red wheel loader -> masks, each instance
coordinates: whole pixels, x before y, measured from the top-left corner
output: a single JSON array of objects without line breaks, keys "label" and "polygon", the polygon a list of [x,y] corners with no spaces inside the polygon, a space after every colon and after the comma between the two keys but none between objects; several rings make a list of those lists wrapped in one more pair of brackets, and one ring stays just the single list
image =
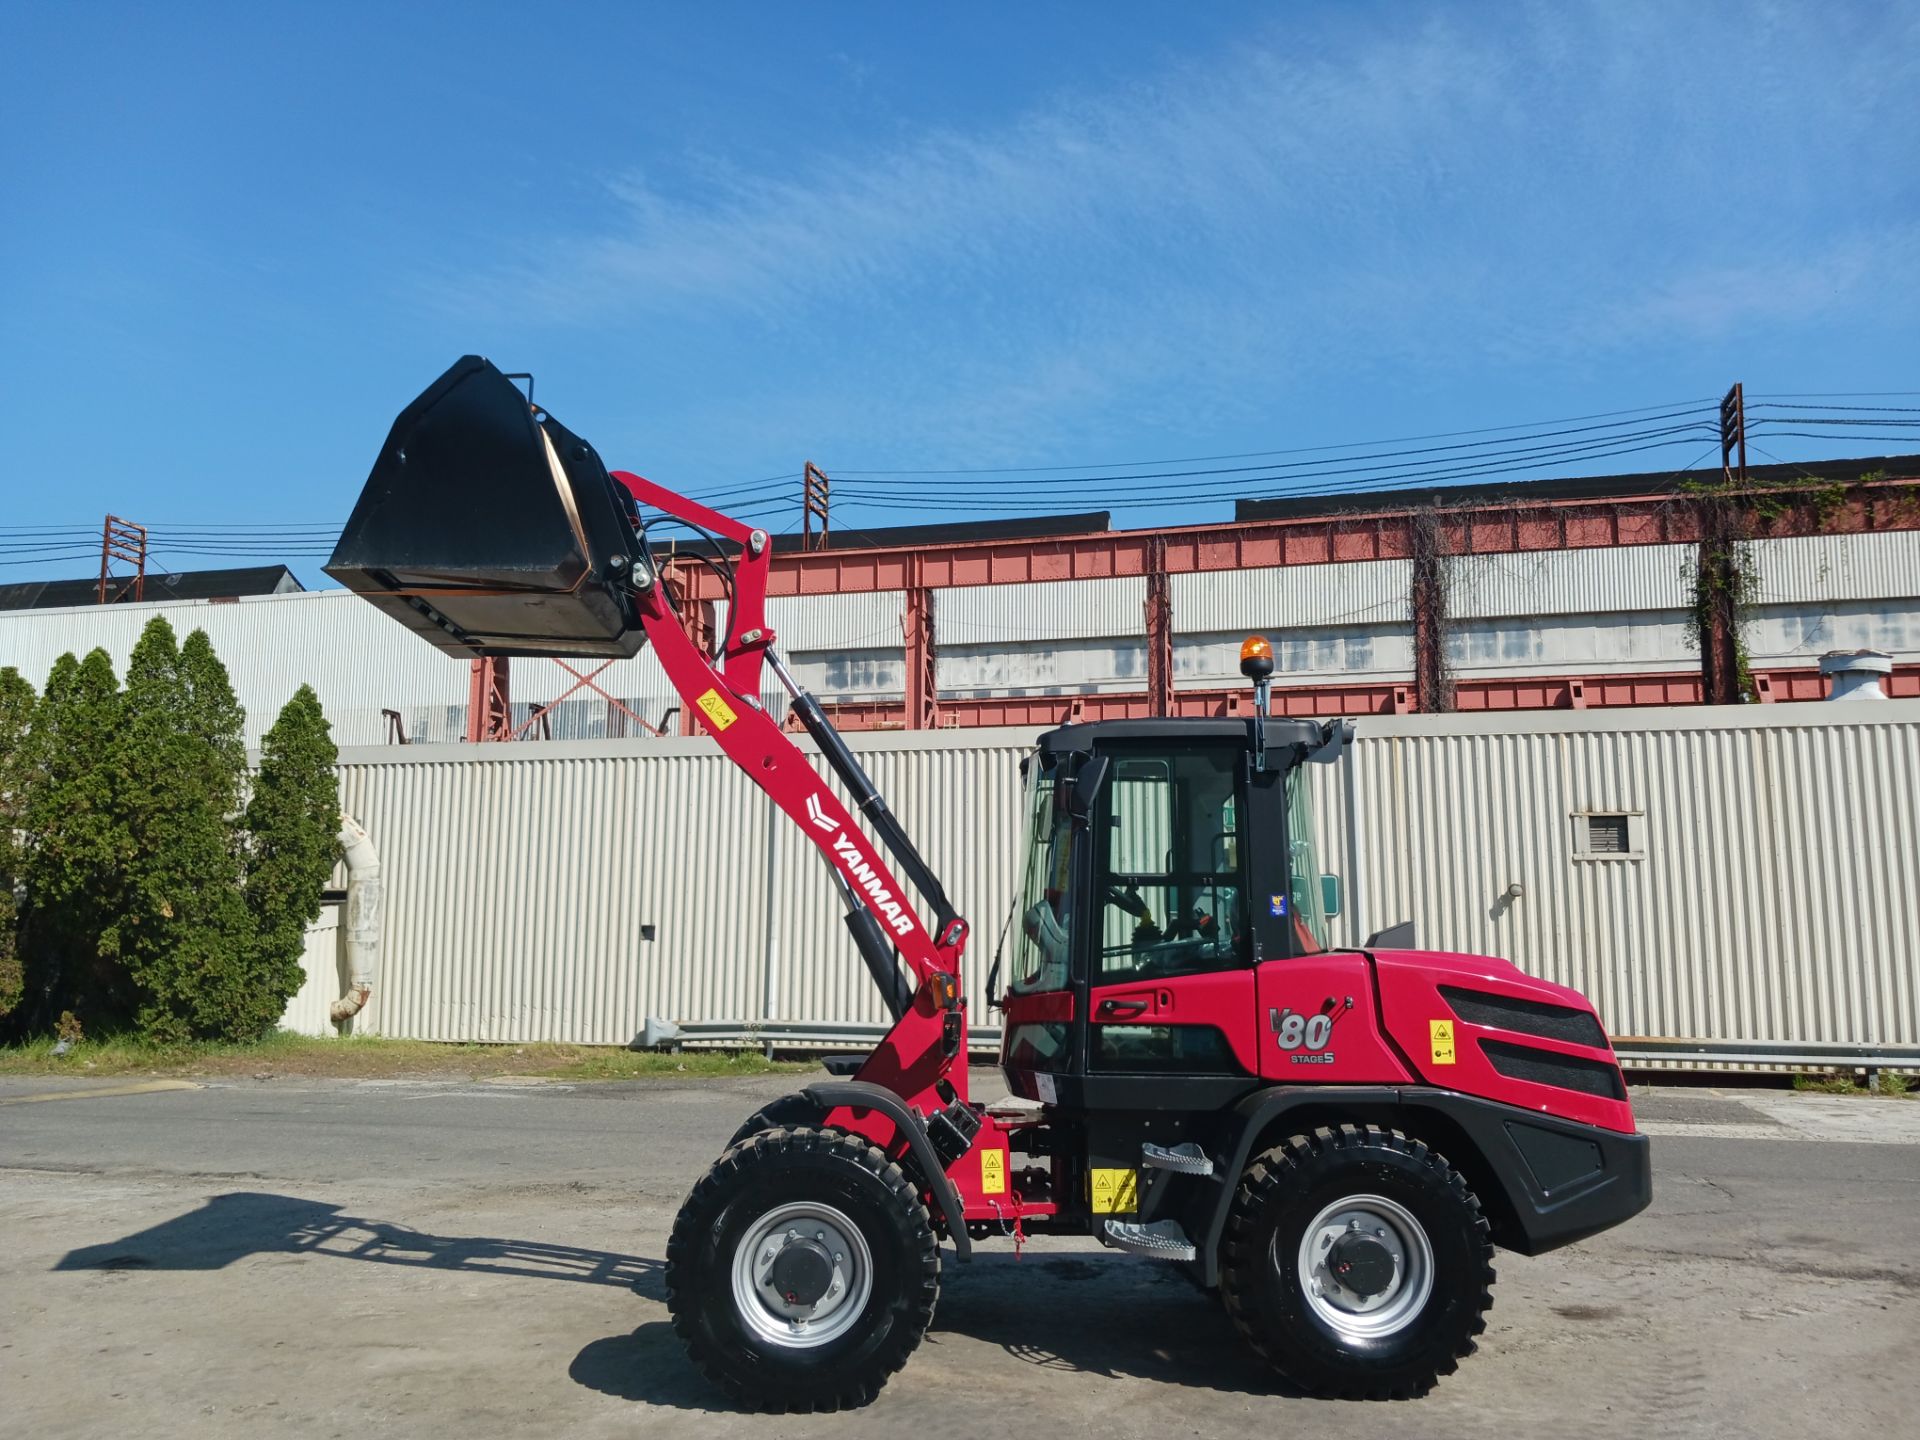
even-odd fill
[{"label": "red wheel loader", "polygon": [[[1000,1061],[1011,1098],[987,1107],[969,1098],[967,1007],[959,974],[970,928],[827,716],[781,663],[765,611],[771,538],[638,476],[615,471],[483,358],[463,358],[398,417],[326,571],[453,656],[631,656],[649,642],[691,714],[822,853],[852,938],[894,1021],[878,1046],[749,1118],[684,1202],[668,1246],[669,1309],[695,1363],[738,1402],[800,1412],[866,1403],[914,1351],[932,1320],[945,1248],[963,1263],[988,1239],[1064,1233],[1182,1267],[1220,1301],[1255,1353],[1308,1393],[1354,1398],[1417,1395],[1474,1350],[1490,1300],[1495,1246],[1535,1255],[1625,1221],[1650,1202],[1650,1161],[1606,1034],[1585,998],[1497,959],[1420,951],[1404,933],[1342,950],[1325,938],[1338,881],[1320,874],[1306,793],[1307,767],[1338,760],[1347,729],[1265,714],[1271,653],[1256,639],[1242,653],[1258,699],[1249,718],[1137,720],[1065,726],[1041,736],[1024,763],[1025,855],[1009,950],[988,979],[1004,1021]],[[707,534],[730,593],[725,633],[708,653],[691,639],[648,544],[648,527],[669,520]],[[770,667],[850,805],[762,707],[760,679]]]}]

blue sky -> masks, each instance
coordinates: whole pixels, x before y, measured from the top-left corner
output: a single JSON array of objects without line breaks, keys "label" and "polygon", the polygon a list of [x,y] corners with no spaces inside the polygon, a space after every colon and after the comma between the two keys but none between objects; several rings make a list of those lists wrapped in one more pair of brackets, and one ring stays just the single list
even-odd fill
[{"label": "blue sky", "polygon": [[[57,5],[0,7],[0,409],[5,528],[97,524],[106,510],[157,525],[338,523],[395,412],[461,352],[538,374],[539,398],[615,463],[697,491],[793,472],[808,457],[834,472],[1111,463],[1271,450],[1543,420],[1716,395],[1736,378],[1762,393],[1920,390],[1920,166],[1914,163],[1920,8],[1892,5],[950,5]],[[1049,500],[1044,476],[848,479],[892,494],[845,511],[846,524],[909,522]],[[1778,440],[1783,458],[1899,450],[1899,443]],[[1127,510],[1117,523],[1226,518],[1222,504]],[[0,580],[88,570],[81,561],[0,568]],[[1647,469],[1699,458],[1690,448],[1645,456]],[[161,554],[162,569],[220,562]]]}]

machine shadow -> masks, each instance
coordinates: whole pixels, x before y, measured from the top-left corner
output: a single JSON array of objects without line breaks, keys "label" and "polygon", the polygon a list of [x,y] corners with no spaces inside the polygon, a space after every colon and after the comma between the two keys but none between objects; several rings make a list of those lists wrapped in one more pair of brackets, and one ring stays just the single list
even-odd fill
[{"label": "machine shadow", "polygon": [[[972,1341],[998,1347],[1014,1359],[1043,1369],[1154,1381],[1162,1384],[1261,1397],[1300,1398],[1301,1393],[1272,1374],[1239,1337],[1220,1306],[1167,1266],[1122,1257],[979,1254],[969,1266],[953,1263],[949,1252],[933,1327],[913,1366],[941,1365],[940,1349]],[[661,1319],[590,1343],[579,1352],[568,1372],[577,1384],[626,1401],[709,1412],[738,1409],[693,1370],[669,1322]]]},{"label": "machine shadow", "polygon": [[69,1251],[53,1270],[218,1270],[254,1254],[319,1255],[413,1269],[435,1269],[619,1286],[651,1299],[664,1299],[663,1265],[651,1259],[575,1247],[480,1236],[443,1236],[343,1213],[340,1206],[273,1193],[235,1192],[210,1197],[200,1208],[113,1241]]},{"label": "machine shadow", "polygon": [[[945,1264],[941,1300],[920,1363],[940,1363],[941,1347],[977,1341],[1035,1367],[1261,1396],[1296,1396],[1249,1352],[1218,1305],[1169,1267],[1121,1256],[979,1254],[971,1265]],[[499,1237],[440,1235],[347,1213],[338,1205],[270,1192],[234,1192],[211,1197],[194,1210],[111,1241],[71,1250],[53,1270],[219,1270],[256,1254],[315,1255],[397,1267],[617,1286],[654,1301],[665,1301],[664,1262],[646,1257]],[[694,1370],[667,1320],[660,1318],[583,1346],[567,1369],[578,1385],[628,1401],[711,1414],[736,1408]]]},{"label": "machine shadow", "polygon": [[1298,1398],[1302,1394],[1268,1369],[1239,1336],[1217,1299],[1202,1293],[1180,1271],[1164,1263],[1112,1255],[1013,1255],[979,1254],[970,1266],[947,1266],[930,1344],[956,1336],[998,1346],[1012,1357],[1036,1367],[1254,1396]]}]

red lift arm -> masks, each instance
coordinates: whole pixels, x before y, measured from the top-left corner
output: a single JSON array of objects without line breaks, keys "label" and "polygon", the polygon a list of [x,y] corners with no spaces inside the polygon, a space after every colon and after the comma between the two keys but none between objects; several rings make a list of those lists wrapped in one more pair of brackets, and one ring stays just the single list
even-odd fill
[{"label": "red lift arm", "polygon": [[[770,536],[635,474],[615,471],[612,476],[640,506],[689,522],[740,546],[725,637],[718,660],[697,647],[681,625],[662,582],[637,587],[635,603],[642,627],[676,691],[733,762],[786,813],[826,859],[855,917],[851,927],[885,994],[892,955],[875,951],[878,942],[897,950],[915,980],[911,992],[885,996],[896,1016],[892,1029],[866,1060],[856,1078],[880,1084],[919,1108],[943,1106],[934,1089],[944,1079],[966,1100],[966,1019],[959,973],[969,929],[948,902],[943,889],[811,695],[798,686],[771,648],[776,638],[766,619],[765,602],[772,550]],[[795,712],[882,840],[934,912],[934,930],[929,932],[891,869],[805,755],[762,706],[759,696],[763,668],[768,662],[792,699]]]}]

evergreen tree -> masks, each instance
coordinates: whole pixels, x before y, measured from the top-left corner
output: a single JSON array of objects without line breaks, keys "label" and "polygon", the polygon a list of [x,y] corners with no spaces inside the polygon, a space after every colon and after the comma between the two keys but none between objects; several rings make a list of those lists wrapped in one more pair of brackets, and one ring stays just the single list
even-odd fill
[{"label": "evergreen tree", "polygon": [[27,770],[25,750],[35,701],[34,689],[12,666],[0,670],[0,1023],[18,1008],[24,994],[25,978],[18,945],[16,901],[22,858],[19,836],[23,828],[24,787]]},{"label": "evergreen tree", "polygon": [[147,625],[129,660],[120,751],[124,809],[132,845],[126,868],[125,903],[118,920],[118,945],[141,997],[136,1023],[146,1037],[167,1042],[196,1038],[251,1038],[271,1027],[280,1010],[260,1021],[248,977],[251,925],[244,901],[237,810],[244,762],[239,733],[241,712],[203,636],[193,659],[183,654],[165,617],[155,616]]},{"label": "evergreen tree", "polygon": [[17,861],[27,900],[19,931],[30,1021],[49,1023],[63,1009],[73,1009],[90,1030],[108,1029],[131,1014],[135,998],[119,953],[125,861],[132,848],[119,803],[119,736],[124,704],[108,655],[96,648],[82,661],[67,653],[55,662],[23,748],[18,814],[25,839]]},{"label": "evergreen tree", "polygon": [[253,983],[276,1002],[276,1017],[304,980],[301,958],[306,928],[319,915],[322,891],[337,859],[340,812],[336,771],[337,750],[316,694],[303,684],[266,733],[245,819],[251,845],[245,893],[255,928]]}]

